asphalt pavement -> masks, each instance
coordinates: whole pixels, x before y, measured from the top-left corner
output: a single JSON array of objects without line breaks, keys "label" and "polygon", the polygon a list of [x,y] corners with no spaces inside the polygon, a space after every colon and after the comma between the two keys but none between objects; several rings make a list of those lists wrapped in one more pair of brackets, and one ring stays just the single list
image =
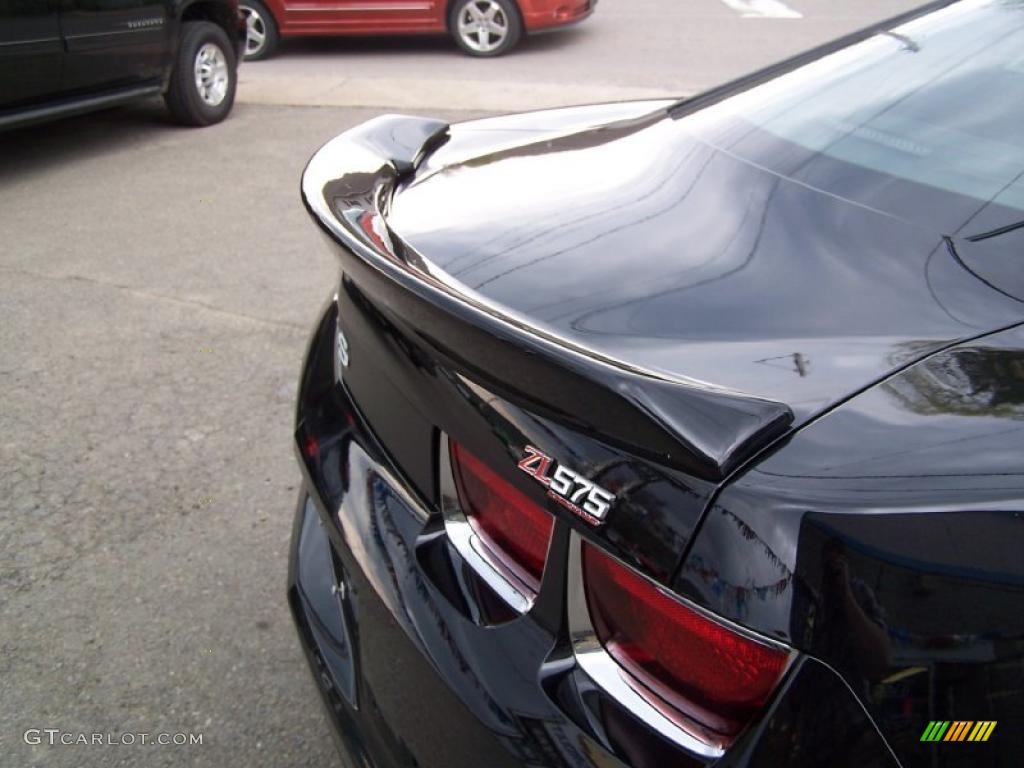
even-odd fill
[{"label": "asphalt pavement", "polygon": [[[802,17],[742,16],[773,6],[758,0],[602,0],[593,19],[566,33],[537,37],[510,57],[485,63],[461,56],[445,40],[364,41],[323,40],[287,42],[276,59],[243,67],[239,103],[225,124],[199,130],[175,128],[158,101],[0,135],[0,766],[196,766],[257,768],[332,764],[333,746],[288,615],[284,594],[289,533],[299,478],[290,443],[296,380],[309,331],[336,280],[336,268],[301,206],[297,189],[300,172],[312,151],[337,133],[386,109],[417,110],[451,120],[551,103],[696,90],[908,6],[893,0],[786,0]],[[76,735],[201,734],[201,745],[48,744],[44,728]],[[27,729],[40,729],[40,744],[25,743]]]},{"label": "asphalt pavement", "polygon": [[690,95],[922,4],[919,0],[625,0],[600,0],[592,17],[564,30],[526,37],[512,54],[495,60],[466,57],[445,37],[375,39],[343,38],[292,38],[283,40],[277,56],[245,65],[241,74],[241,98],[249,103],[387,107],[405,109],[453,108],[504,112],[580,103]]},{"label": "asphalt pavement", "polygon": [[[305,161],[324,141],[375,113],[356,109],[255,107],[240,104],[226,123],[199,131],[171,127],[159,102],[0,136],[5,160],[0,166],[0,286],[0,504],[0,763],[4,768],[110,766],[289,766],[329,764],[334,749],[285,605],[287,546],[299,477],[290,447],[297,377],[309,332],[336,280],[336,267],[298,201],[298,178]],[[26,729],[50,729],[89,734],[202,734],[202,746],[25,745]]]}]

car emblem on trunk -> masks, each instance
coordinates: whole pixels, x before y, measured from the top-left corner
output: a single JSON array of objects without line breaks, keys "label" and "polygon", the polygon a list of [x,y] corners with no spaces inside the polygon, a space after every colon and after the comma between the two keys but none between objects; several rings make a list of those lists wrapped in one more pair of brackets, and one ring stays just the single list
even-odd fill
[{"label": "car emblem on trunk", "polygon": [[567,467],[556,462],[549,456],[528,444],[525,448],[525,456],[518,462],[518,467],[548,489],[547,495],[591,525],[597,526],[602,524],[615,498],[614,494],[599,486]]},{"label": "car emblem on trunk", "polygon": [[339,379],[340,377],[340,368],[348,367],[349,361],[349,347],[347,339],[339,324],[336,330],[336,363],[339,368]]}]

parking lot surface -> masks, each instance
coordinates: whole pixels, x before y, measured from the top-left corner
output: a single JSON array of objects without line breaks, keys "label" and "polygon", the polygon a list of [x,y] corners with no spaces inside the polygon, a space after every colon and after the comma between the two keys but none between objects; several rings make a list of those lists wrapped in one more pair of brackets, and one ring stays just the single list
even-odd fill
[{"label": "parking lot surface", "polygon": [[[558,102],[693,91],[897,11],[910,3],[800,0],[784,3],[802,17],[757,16],[771,4],[713,0],[602,0],[593,19],[568,33],[537,38],[506,59],[482,62],[462,57],[444,40],[367,41],[321,40],[287,42],[274,60],[243,66],[236,112],[223,124],[200,130],[172,128],[159,102],[0,134],[0,286],[0,688],[0,763],[4,766],[293,766],[330,764],[334,749],[287,613],[284,593],[289,533],[298,480],[290,443],[296,379],[308,334],[336,279],[336,269],[298,200],[298,176],[311,153],[331,136],[386,109],[417,110],[452,120]],[[25,744],[25,730],[50,728],[73,734],[201,733],[201,746]]]},{"label": "parking lot surface", "polygon": [[594,14],[583,23],[564,30],[525,38],[512,54],[496,59],[475,59],[461,54],[449,39],[417,37],[382,39],[336,38],[293,38],[284,40],[276,57],[247,64],[240,72],[240,97],[250,103],[277,104],[477,109],[504,112],[578,103],[692,94],[922,4],[914,0],[701,0],[600,0]]},{"label": "parking lot surface", "polygon": [[[5,766],[196,765],[290,766],[323,764],[334,751],[287,613],[284,597],[289,532],[299,478],[289,444],[296,380],[308,333],[336,278],[336,268],[298,201],[298,178],[306,158],[332,135],[371,116],[370,111],[239,106],[229,121],[201,131],[170,128],[159,103],[82,118],[3,137],[8,160],[0,168],[0,203],[6,232],[0,247],[0,351],[0,495],[5,509],[0,520],[0,735],[0,764]],[[32,728],[88,733],[199,733],[202,746],[26,746],[22,733]]]}]

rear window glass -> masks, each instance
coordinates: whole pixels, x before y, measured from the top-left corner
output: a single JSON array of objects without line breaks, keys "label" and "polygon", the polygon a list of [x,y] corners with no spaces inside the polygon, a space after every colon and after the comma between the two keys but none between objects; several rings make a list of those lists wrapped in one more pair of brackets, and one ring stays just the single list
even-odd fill
[{"label": "rear window glass", "polygon": [[[822,159],[962,197],[966,204],[956,205],[956,221],[941,223],[962,231],[1006,224],[1024,209],[1024,0],[992,0],[960,3],[826,57],[767,84],[730,99],[695,120],[712,120],[700,137],[747,160],[846,197],[868,196],[860,202],[882,208],[893,184],[851,182],[849,170],[822,170]],[[724,115],[737,119],[727,131],[718,120]]]}]

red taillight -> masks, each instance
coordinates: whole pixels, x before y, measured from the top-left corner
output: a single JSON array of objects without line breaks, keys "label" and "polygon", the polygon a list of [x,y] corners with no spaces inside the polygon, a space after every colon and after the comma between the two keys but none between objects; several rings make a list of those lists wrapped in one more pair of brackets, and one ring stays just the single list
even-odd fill
[{"label": "red taillight", "polygon": [[308,458],[315,458],[319,453],[320,448],[318,440],[314,437],[310,436],[306,436],[303,442],[303,451]]},{"label": "red taillight", "polygon": [[734,736],[766,702],[785,669],[788,652],[746,637],[710,619],[659,590],[656,586],[590,545],[583,544],[583,566],[588,608],[597,636],[611,657],[647,690],[637,690],[650,700],[652,694],[698,723],[726,737]]},{"label": "red taillight", "polygon": [[459,444],[451,442],[451,461],[461,507],[472,527],[492,551],[504,561],[536,591],[539,586],[553,527],[553,518],[538,505]]}]

